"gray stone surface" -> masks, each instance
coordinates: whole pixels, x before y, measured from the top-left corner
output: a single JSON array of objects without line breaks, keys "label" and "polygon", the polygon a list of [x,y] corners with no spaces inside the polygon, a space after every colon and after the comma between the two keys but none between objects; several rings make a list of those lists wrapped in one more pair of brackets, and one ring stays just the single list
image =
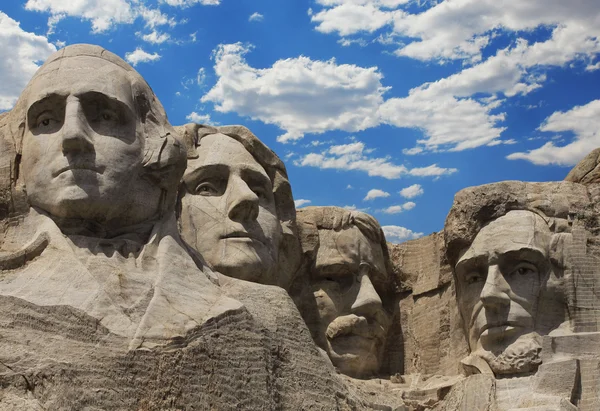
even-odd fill
[{"label": "gray stone surface", "polygon": [[296,227],[294,202],[285,167],[279,158],[244,126],[210,127],[192,123],[176,128],[187,148],[188,163],[180,190],[178,209],[179,226],[184,239],[193,249],[197,250],[211,267],[228,276],[265,284],[277,284],[288,289],[300,263],[300,250]]},{"label": "gray stone surface", "polygon": [[332,362],[342,373],[356,377],[376,375],[380,369],[391,321],[391,295],[394,291],[387,248],[381,228],[374,218],[364,213],[351,211],[336,207],[307,207],[298,211],[298,220],[301,242],[304,254],[308,292],[301,298],[300,306],[304,317],[318,345],[326,351]]},{"label": "gray stone surface", "polygon": [[448,410],[578,410],[600,410],[600,219],[598,149],[591,153],[562,182],[536,183],[509,181],[464,189],[456,194],[443,231],[401,244],[386,244],[381,227],[371,215],[334,207],[308,207],[296,212],[284,163],[249,130],[242,126],[170,125],[162,106],[142,77],[119,57],[97,46],[72,45],[52,55],[36,74],[10,112],[0,114],[0,410]]},{"label": "gray stone surface", "polygon": [[[176,217],[177,195],[185,168],[188,147],[167,121],[165,112],[146,82],[122,59],[97,46],[73,45],[55,53],[38,71],[11,112],[0,117],[1,147],[0,160],[0,338],[0,410],[152,410],[207,409],[224,410],[371,409],[371,405],[349,390],[314,344],[293,302],[282,288],[230,278],[209,269],[201,255],[180,238]],[[276,214],[279,233],[293,229],[293,207],[288,215]],[[285,184],[274,183],[274,190],[285,190]],[[288,185],[287,199],[293,204]],[[239,127],[227,130],[240,134]]]}]

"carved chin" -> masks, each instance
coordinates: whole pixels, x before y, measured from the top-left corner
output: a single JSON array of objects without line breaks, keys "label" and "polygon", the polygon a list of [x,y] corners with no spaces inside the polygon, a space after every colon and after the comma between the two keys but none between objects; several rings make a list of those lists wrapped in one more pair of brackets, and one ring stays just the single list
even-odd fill
[{"label": "carved chin", "polygon": [[356,335],[344,335],[327,341],[329,354],[332,362],[340,372],[353,377],[366,377],[377,373],[379,366],[378,356],[380,343],[377,339],[364,337]]},{"label": "carved chin", "polygon": [[274,264],[271,258],[263,258],[252,249],[248,248],[245,252],[240,252],[239,248],[235,250],[231,249],[221,254],[219,260],[213,264],[208,263],[217,271],[227,276],[243,280],[263,283],[268,282],[273,273]]},{"label": "carved chin", "polygon": [[488,351],[480,350],[472,354],[480,357],[485,360],[495,375],[506,375],[528,373],[535,372],[541,363],[541,337],[536,333],[530,333],[519,338],[498,355]]}]

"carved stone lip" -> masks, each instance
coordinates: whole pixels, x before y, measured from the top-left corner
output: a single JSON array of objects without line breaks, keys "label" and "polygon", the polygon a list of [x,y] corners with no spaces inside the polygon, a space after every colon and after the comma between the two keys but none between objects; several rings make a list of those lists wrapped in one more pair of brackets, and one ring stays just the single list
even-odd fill
[{"label": "carved stone lip", "polygon": [[57,171],[53,173],[53,178],[67,171],[72,170],[86,170],[93,171],[101,175],[104,169],[105,168],[97,166],[93,164],[85,163],[73,163],[75,164],[70,164],[57,170]]},{"label": "carved stone lip", "polygon": [[264,244],[264,241],[258,238],[250,233],[246,231],[241,230],[237,230],[226,234],[221,237],[223,239],[246,239],[255,240],[263,244]]},{"label": "carved stone lip", "polygon": [[479,334],[480,336],[484,334],[493,334],[498,333],[509,332],[519,328],[524,328],[524,325],[518,322],[514,321],[506,321],[508,322],[486,324],[480,329]]}]

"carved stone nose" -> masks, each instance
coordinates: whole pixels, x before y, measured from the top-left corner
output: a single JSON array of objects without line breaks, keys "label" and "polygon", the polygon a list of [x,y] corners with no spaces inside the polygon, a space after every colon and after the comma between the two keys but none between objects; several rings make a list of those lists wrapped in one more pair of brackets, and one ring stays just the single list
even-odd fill
[{"label": "carved stone nose", "polygon": [[507,293],[509,291],[509,287],[500,270],[497,265],[490,265],[488,269],[488,274],[483,288],[481,292],[480,298],[484,306],[490,308],[497,308],[510,304],[510,299]]},{"label": "carved stone nose", "polygon": [[246,182],[240,178],[230,178],[229,185],[226,195],[230,196],[229,199],[229,204],[228,215],[231,220],[237,221],[256,220],[258,216],[259,208],[259,199],[256,193],[252,191]]},{"label": "carved stone nose", "polygon": [[66,105],[64,122],[61,129],[62,147],[64,153],[78,151],[84,151],[92,149],[93,145],[90,136],[90,128],[80,101],[76,98],[69,97]]},{"label": "carved stone nose", "polygon": [[361,273],[359,279],[359,290],[355,300],[351,307],[352,313],[363,316],[367,316],[382,308],[382,302],[369,277],[367,274]]}]

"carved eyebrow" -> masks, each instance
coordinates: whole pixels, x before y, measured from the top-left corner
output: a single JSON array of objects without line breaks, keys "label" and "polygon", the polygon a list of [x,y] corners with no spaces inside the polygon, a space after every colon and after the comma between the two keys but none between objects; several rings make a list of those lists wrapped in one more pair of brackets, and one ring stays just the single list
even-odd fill
[{"label": "carved eyebrow", "polygon": [[242,170],[242,177],[251,181],[251,182],[260,184],[265,187],[272,189],[272,183],[270,179],[264,171],[251,168],[246,168]]},{"label": "carved eyebrow", "polygon": [[184,175],[183,182],[187,185],[193,183],[197,180],[216,176],[224,176],[229,174],[230,170],[229,166],[222,164],[206,164],[198,167],[192,171]]},{"label": "carved eyebrow", "polygon": [[455,266],[455,272],[458,274],[464,274],[466,271],[475,269],[483,263],[487,258],[487,256],[481,255],[476,255],[459,260]]},{"label": "carved eyebrow", "polygon": [[529,262],[538,266],[544,266],[549,263],[547,257],[539,250],[531,248],[524,248],[519,250],[511,250],[503,253],[499,256],[502,263],[507,264],[511,261],[525,261]]},{"label": "carved eyebrow", "polygon": [[27,111],[27,121],[29,122],[33,120],[32,116],[35,114],[38,114],[46,109],[52,109],[56,108],[57,100],[62,101],[66,100],[66,95],[56,93],[52,93],[42,97],[30,105]]},{"label": "carved eyebrow", "polygon": [[125,113],[128,119],[134,117],[134,109],[129,106],[128,102],[123,101],[117,97],[99,92],[95,91],[87,91],[77,94],[77,97],[83,102],[87,103],[95,101],[100,101],[105,105],[113,109],[115,109]]}]

